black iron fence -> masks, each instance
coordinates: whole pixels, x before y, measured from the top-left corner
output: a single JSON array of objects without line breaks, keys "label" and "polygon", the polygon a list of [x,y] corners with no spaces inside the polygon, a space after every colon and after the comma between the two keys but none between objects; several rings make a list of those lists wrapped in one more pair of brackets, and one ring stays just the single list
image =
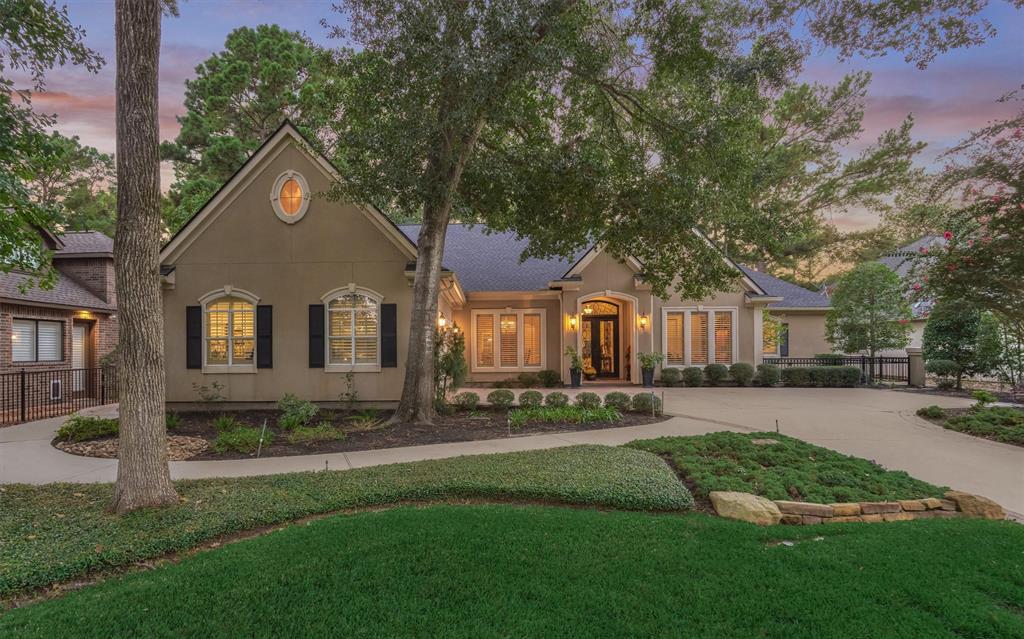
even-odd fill
[{"label": "black iron fence", "polygon": [[877,356],[873,358],[868,356],[846,356],[838,357],[818,358],[814,357],[806,358],[785,357],[773,358],[765,358],[765,363],[774,364],[782,368],[797,367],[827,366],[831,365],[854,366],[860,369],[863,384],[880,381],[909,383],[909,356]]},{"label": "black iron fence", "polygon": [[116,377],[113,367],[38,371],[25,371],[0,374],[0,425],[9,425],[72,413],[85,408],[118,402],[118,390]]}]

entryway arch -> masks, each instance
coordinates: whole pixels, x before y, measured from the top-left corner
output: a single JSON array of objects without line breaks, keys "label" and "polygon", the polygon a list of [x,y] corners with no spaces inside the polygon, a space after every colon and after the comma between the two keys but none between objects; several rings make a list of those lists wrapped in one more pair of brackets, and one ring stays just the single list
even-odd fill
[{"label": "entryway arch", "polygon": [[[586,330],[594,330],[598,332],[591,335],[591,340],[600,338],[600,320],[588,328],[584,307],[590,302],[606,302],[617,307],[615,346],[615,375],[603,379],[617,379],[631,383],[639,383],[639,371],[636,358],[639,339],[636,319],[639,307],[638,297],[618,291],[606,290],[582,295],[576,299],[576,315],[579,319],[579,327],[576,333],[576,346],[583,358],[594,357],[593,353],[584,353],[584,339]],[[607,318],[610,307],[595,305],[594,315],[600,318]],[[595,366],[596,371],[603,367]]]}]

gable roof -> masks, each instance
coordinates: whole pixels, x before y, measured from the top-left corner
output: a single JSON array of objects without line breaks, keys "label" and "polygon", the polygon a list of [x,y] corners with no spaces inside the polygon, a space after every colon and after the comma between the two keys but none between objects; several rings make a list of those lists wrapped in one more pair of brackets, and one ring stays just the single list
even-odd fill
[{"label": "gable roof", "polygon": [[[0,299],[14,303],[24,302],[33,305],[56,306],[80,309],[111,311],[116,310],[115,306],[106,302],[66,276],[58,272],[55,284],[52,289],[43,289],[31,284],[33,277],[21,272],[12,271],[8,273],[0,273]],[[29,287],[22,293],[21,286]]]},{"label": "gable roof", "polygon": [[744,274],[760,286],[768,295],[784,298],[780,301],[768,304],[766,308],[807,308],[812,309],[816,308],[825,309],[831,306],[830,300],[824,295],[762,272],[757,271],[746,266],[738,265]]},{"label": "gable roof", "polygon": [[84,254],[113,255],[113,239],[98,231],[84,231],[80,232],[67,232],[58,236],[63,248],[54,251],[54,257],[80,256]]},{"label": "gable roof", "polygon": [[887,254],[877,260],[880,263],[891,269],[902,279],[909,275],[913,265],[913,259],[924,248],[939,247],[944,246],[946,241],[942,236],[932,235],[926,235],[911,243]]}]

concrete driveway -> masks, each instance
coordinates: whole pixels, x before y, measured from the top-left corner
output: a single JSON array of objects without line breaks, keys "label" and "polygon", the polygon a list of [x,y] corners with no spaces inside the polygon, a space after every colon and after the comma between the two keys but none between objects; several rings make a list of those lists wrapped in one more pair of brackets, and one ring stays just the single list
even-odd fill
[{"label": "concrete driveway", "polygon": [[[242,460],[171,462],[171,471],[174,478],[257,475],[310,470],[337,470],[391,463],[465,455],[557,447],[581,443],[616,445],[637,439],[674,435],[692,435],[723,430],[750,431],[775,431],[777,419],[780,432],[841,452],[873,460],[890,469],[900,469],[926,481],[988,496],[1016,513],[1024,513],[1024,448],[995,443],[939,428],[913,415],[917,408],[930,404],[952,407],[968,406],[971,400],[894,391],[858,389],[712,388],[663,389],[666,411],[675,417],[659,424],[573,433],[525,436],[502,439],[320,455]],[[67,455],[48,444],[64,417],[17,426],[0,429],[0,483],[24,482],[28,483],[112,481],[116,475],[116,460],[93,459]]]}]

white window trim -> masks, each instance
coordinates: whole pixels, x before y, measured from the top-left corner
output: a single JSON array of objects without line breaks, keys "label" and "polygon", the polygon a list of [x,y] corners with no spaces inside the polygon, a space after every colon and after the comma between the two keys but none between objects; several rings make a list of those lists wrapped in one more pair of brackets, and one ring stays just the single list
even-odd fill
[{"label": "white window trim", "polygon": [[[358,372],[372,373],[381,371],[381,306],[385,297],[376,291],[351,283],[344,287],[333,289],[320,298],[324,307],[324,373],[339,373]],[[353,293],[366,296],[374,300],[377,306],[377,330],[376,343],[377,349],[376,362],[372,364],[356,364],[353,357],[353,364],[330,364],[330,313],[329,306],[331,301],[339,297]]]},{"label": "white window trim", "polygon": [[[257,370],[256,364],[258,343],[256,338],[258,331],[256,312],[259,298],[250,292],[228,285],[210,292],[199,298],[202,309],[202,374],[255,374]],[[251,364],[236,364],[230,363],[232,358],[231,347],[231,339],[229,339],[229,364],[207,364],[209,335],[208,326],[208,305],[226,297],[233,297],[250,303],[253,307],[253,360]]]},{"label": "white window trim", "polygon": [[[300,220],[306,213],[308,209],[310,201],[310,193],[308,184],[304,177],[299,173],[293,170],[289,170],[280,174],[275,181],[270,196],[270,200],[274,211],[279,219],[288,224],[294,224]],[[295,213],[290,215],[284,212],[280,204],[280,193],[282,186],[290,179],[294,179],[300,185],[302,201],[299,208]]]},{"label": "white window trim", "polygon": [[[471,314],[471,372],[517,372],[538,371],[546,369],[547,334],[546,330],[546,309],[530,308],[495,308],[493,309],[472,309]],[[516,315],[517,329],[517,365],[513,367],[500,366],[500,315]],[[477,315],[493,315],[493,333],[495,341],[495,347],[493,353],[495,366],[479,366],[477,358]],[[540,351],[540,364],[535,366],[525,366],[524,361],[525,354],[524,341],[524,315],[535,314],[540,316],[540,334],[541,338]]]},{"label": "white window trim", "polygon": [[[681,366],[677,364],[670,365],[667,363],[668,351],[667,319],[669,313],[684,312],[683,325],[684,367],[695,367],[702,368],[715,362],[714,325],[714,312],[730,312],[732,317],[732,359],[727,366],[742,360],[738,358],[739,339],[738,330],[738,324],[739,308],[735,306],[709,306],[700,305],[685,307],[663,307],[661,316],[662,328],[662,353],[665,358],[663,368]],[[691,316],[692,312],[705,312],[709,313],[708,322],[708,364],[693,364],[691,360],[692,356],[691,335]]]}]

